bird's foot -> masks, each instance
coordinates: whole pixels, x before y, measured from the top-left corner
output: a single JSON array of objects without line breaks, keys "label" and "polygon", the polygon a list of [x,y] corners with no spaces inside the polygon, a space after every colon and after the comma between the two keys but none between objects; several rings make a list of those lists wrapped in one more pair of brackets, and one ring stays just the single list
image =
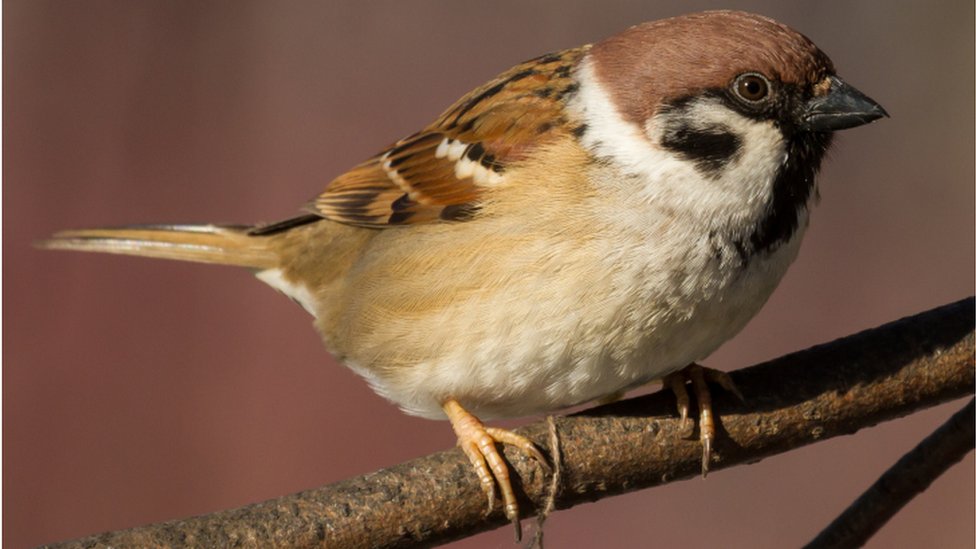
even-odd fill
[{"label": "bird's foot", "polygon": [[664,386],[669,389],[675,394],[681,419],[680,427],[683,431],[688,425],[689,404],[690,402],[686,384],[690,381],[697,402],[699,413],[699,430],[702,447],[702,477],[706,476],[709,469],[713,441],[715,437],[715,424],[710,392],[707,383],[712,382],[717,384],[727,391],[732,393],[741,400],[745,399],[730,377],[726,372],[709,368],[696,364],[692,364],[679,371],[668,375],[662,381]]},{"label": "bird's foot", "polygon": [[509,430],[485,426],[479,419],[467,411],[456,400],[448,400],[442,406],[458,438],[458,444],[464,452],[473,466],[488,500],[488,513],[494,508],[496,483],[501,496],[504,514],[515,527],[516,541],[521,540],[521,528],[519,520],[519,510],[512,485],[508,468],[496,445],[498,443],[514,446],[540,463],[545,469],[549,470],[549,466],[544,456],[530,440]]}]

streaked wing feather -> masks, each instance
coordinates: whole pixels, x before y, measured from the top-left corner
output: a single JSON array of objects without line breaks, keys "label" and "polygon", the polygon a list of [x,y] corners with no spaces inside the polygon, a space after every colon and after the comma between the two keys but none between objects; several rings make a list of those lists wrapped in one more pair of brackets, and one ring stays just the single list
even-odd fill
[{"label": "streaked wing feather", "polygon": [[583,47],[547,55],[520,64],[463,97],[425,129],[399,141],[381,153],[333,180],[312,203],[312,210],[329,219],[350,224],[373,227],[420,223],[438,220],[464,220],[473,216],[484,188],[503,183],[506,169],[537,147],[571,130],[563,116],[563,99],[576,91],[571,69],[588,48]]}]

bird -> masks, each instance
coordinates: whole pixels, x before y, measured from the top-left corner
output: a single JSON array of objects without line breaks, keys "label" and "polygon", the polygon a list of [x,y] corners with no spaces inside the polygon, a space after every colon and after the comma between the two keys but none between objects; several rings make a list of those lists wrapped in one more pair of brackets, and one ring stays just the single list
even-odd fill
[{"label": "bird", "polygon": [[839,77],[830,58],[803,34],[765,16],[737,11],[707,11],[642,23],[597,42],[536,57],[511,68],[460,98],[425,128],[399,140],[327,183],[299,214],[279,222],[252,225],[168,224],[60,231],[38,245],[45,248],[114,253],[244,267],[307,310],[330,353],[409,415],[449,420],[493,510],[500,495],[502,511],[519,532],[519,507],[500,445],[512,445],[548,468],[544,454],[524,435],[484,424],[487,420],[551,413],[577,405],[614,398],[629,390],[660,379],[675,392],[683,421],[688,413],[687,381],[698,396],[704,473],[714,435],[707,379],[736,390],[727,376],[697,364],[741,330],[761,308],[795,259],[818,193],[817,175],[834,133],[888,116],[880,105]]}]

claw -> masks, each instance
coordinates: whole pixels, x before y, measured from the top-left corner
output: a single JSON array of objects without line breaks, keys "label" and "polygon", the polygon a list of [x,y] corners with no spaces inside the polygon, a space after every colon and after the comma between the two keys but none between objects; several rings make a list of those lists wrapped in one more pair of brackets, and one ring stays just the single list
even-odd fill
[{"label": "claw", "polygon": [[679,413],[681,418],[680,427],[683,432],[687,424],[689,401],[689,396],[686,386],[686,382],[690,381],[698,403],[700,441],[702,445],[702,477],[707,476],[710,464],[713,442],[715,438],[715,424],[710,391],[706,382],[712,382],[717,384],[727,391],[733,394],[741,401],[746,400],[728,374],[721,371],[703,367],[697,364],[692,364],[677,372],[670,374],[663,379],[663,384],[675,394]]},{"label": "claw", "polygon": [[[513,525],[515,533],[515,542],[518,543],[522,540],[522,531],[517,509],[515,509],[514,514],[510,519]],[[506,516],[508,516],[508,513],[506,509]]]},{"label": "claw", "polygon": [[703,447],[701,464],[702,478],[706,478],[708,473],[711,453],[712,437],[703,437],[701,441]]},{"label": "claw", "polygon": [[684,370],[667,375],[663,380],[663,384],[674,393],[677,403],[677,407],[680,417],[679,429],[684,432],[687,426],[689,413],[689,407],[690,399],[685,385],[687,379]]},{"label": "claw", "polygon": [[723,371],[709,368],[701,367],[703,371],[706,381],[718,384],[721,387],[726,391],[732,394],[741,402],[745,402],[745,398],[728,373]]},{"label": "claw", "polygon": [[458,444],[470,460],[488,500],[488,514],[494,509],[496,485],[501,495],[504,514],[513,525],[517,542],[521,540],[521,530],[519,510],[511,482],[509,470],[495,443],[507,444],[516,447],[537,461],[548,472],[552,470],[544,456],[530,440],[509,430],[486,426],[472,414],[468,412],[454,399],[445,402],[442,406],[458,438]]}]

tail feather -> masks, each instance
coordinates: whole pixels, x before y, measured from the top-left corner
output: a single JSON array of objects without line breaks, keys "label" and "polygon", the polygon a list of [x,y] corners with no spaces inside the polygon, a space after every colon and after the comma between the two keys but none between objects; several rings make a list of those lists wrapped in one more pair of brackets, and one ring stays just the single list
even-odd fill
[{"label": "tail feather", "polygon": [[44,248],[121,254],[263,269],[277,267],[279,257],[267,246],[268,238],[248,235],[252,227],[244,226],[193,225],[143,225],[112,228],[69,230],[56,233],[50,239],[39,242],[38,246]]}]

